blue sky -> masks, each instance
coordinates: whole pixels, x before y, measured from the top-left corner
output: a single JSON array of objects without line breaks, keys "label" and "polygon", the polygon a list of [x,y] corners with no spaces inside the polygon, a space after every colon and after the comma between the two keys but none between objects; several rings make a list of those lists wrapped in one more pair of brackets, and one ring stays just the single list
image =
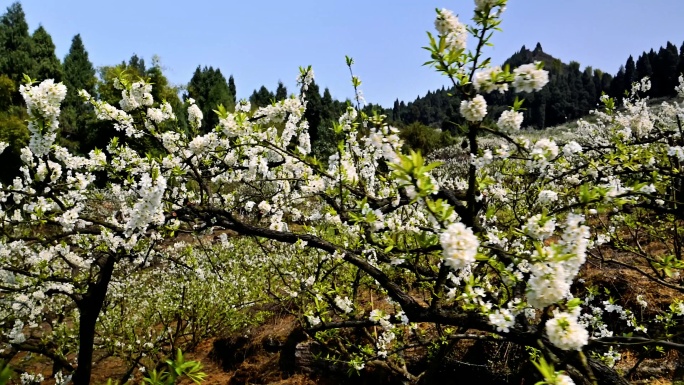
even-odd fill
[{"label": "blue sky", "polygon": [[[408,101],[446,84],[445,79],[421,64],[430,58],[422,48],[427,42],[425,31],[433,30],[434,8],[451,8],[464,22],[472,16],[473,0],[434,1],[430,0],[289,0],[218,1],[140,0],[21,0],[31,31],[42,24],[52,36],[57,48],[57,55],[63,59],[75,34],[80,33],[94,66],[116,64],[136,53],[149,63],[152,55],[160,55],[167,77],[175,84],[187,84],[198,64],[219,67],[226,76],[234,74],[239,98],[248,97],[254,89],[264,85],[273,90],[281,79],[292,93],[299,65],[313,65],[318,84],[329,87],[334,97],[341,99],[351,96],[353,92],[344,60],[346,54],[356,60],[355,70],[364,82],[362,88],[368,101],[388,106],[397,98]],[[638,56],[642,51],[662,46],[669,40],[679,47],[684,40],[684,0],[511,0],[503,17],[502,32],[493,38],[495,46],[487,51],[495,63],[500,63],[524,45],[531,49],[539,41],[546,52],[565,61],[574,60],[614,74],[630,54]],[[1,0],[2,13],[11,1]]]}]

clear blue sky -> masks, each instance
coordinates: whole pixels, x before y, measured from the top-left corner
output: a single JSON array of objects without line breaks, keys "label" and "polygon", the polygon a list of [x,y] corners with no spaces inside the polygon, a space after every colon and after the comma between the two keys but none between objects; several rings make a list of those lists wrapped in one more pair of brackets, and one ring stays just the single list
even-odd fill
[{"label": "clear blue sky", "polygon": [[[273,90],[281,79],[292,93],[299,66],[312,64],[318,84],[329,87],[334,97],[341,99],[351,96],[352,90],[344,60],[345,55],[353,56],[367,101],[390,106],[395,98],[408,101],[446,84],[445,79],[421,64],[428,59],[427,52],[420,48],[426,44],[426,30],[433,30],[434,8],[450,8],[465,21],[472,16],[473,0],[436,1],[432,0],[289,0],[217,1],[139,0],[21,0],[31,31],[42,24],[53,37],[59,58],[63,59],[75,34],[80,33],[94,66],[116,64],[136,53],[149,62],[153,54],[160,55],[167,76],[175,84],[187,84],[198,64],[219,67],[226,76],[234,74],[239,98],[248,97],[254,89],[264,85]],[[644,50],[657,49],[669,40],[679,47],[684,40],[684,0],[511,0],[504,15],[503,32],[494,36],[495,47],[488,51],[495,63],[500,63],[524,45],[531,49],[539,41],[546,52],[565,61],[574,60],[614,74],[630,54],[637,56]],[[2,12],[13,1],[1,0]]]}]

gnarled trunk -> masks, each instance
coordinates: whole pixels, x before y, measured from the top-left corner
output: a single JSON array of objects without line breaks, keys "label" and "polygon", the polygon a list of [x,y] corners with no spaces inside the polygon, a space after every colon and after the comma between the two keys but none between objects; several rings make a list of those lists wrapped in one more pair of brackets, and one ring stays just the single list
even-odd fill
[{"label": "gnarled trunk", "polygon": [[94,349],[94,343],[96,323],[102,309],[115,264],[115,258],[112,256],[108,256],[102,265],[100,269],[98,280],[89,287],[88,291],[81,300],[77,303],[79,311],[79,341],[78,366],[72,378],[74,385],[85,385],[89,384],[92,370],[92,360]]}]

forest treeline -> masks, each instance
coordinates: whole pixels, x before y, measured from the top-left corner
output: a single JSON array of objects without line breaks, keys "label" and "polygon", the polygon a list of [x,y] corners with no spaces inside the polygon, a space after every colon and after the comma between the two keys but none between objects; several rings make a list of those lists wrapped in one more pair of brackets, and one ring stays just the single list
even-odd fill
[{"label": "forest treeline", "polygon": [[[87,153],[96,148],[103,148],[115,137],[126,139],[110,125],[97,120],[94,111],[82,102],[76,91],[83,89],[98,99],[113,104],[118,103],[121,92],[114,87],[115,80],[124,74],[133,78],[143,78],[154,84],[153,95],[155,100],[165,100],[171,104],[182,129],[189,130],[185,113],[189,97],[194,99],[203,112],[204,120],[200,129],[205,133],[217,124],[219,118],[213,112],[220,104],[232,111],[237,103],[235,78],[231,75],[227,78],[218,68],[198,66],[187,85],[179,86],[170,84],[157,57],[153,57],[150,64],[136,55],[118,64],[95,67],[89,57],[80,35],[74,36],[67,54],[61,61],[56,55],[54,42],[47,30],[40,25],[31,35],[21,4],[17,2],[10,5],[0,19],[0,141],[11,144],[0,157],[0,180],[9,183],[18,172],[20,150],[28,143],[27,114],[18,89],[26,74],[37,81],[50,78],[64,83],[68,90],[60,118],[60,143],[78,153]],[[664,48],[643,53],[636,61],[630,56],[615,76],[591,67],[581,68],[578,62],[564,63],[544,52],[539,43],[532,51],[523,46],[504,63],[514,67],[535,61],[542,61],[549,72],[550,83],[541,92],[525,95],[525,125],[540,128],[557,125],[584,116],[597,105],[600,95],[604,92],[612,96],[620,96],[638,79],[648,75],[652,80],[651,97],[673,96],[678,74],[684,72],[684,43],[679,49],[669,41]],[[451,96],[453,90],[442,88],[410,102],[396,100],[390,109],[371,104],[364,106],[365,113],[382,113],[388,116],[390,123],[401,129],[401,135],[410,147],[426,152],[438,146],[450,144],[462,119],[458,113],[459,99]],[[326,159],[336,148],[336,139],[331,127],[350,102],[334,99],[328,89],[313,83],[307,92],[308,101],[305,117],[309,123],[313,152],[321,159]],[[264,85],[253,92],[249,98],[252,108],[257,108],[288,97],[288,90],[280,81],[273,92]],[[513,92],[486,94],[490,116],[497,116],[515,101]],[[154,149],[154,145],[143,140],[135,145]]]},{"label": "forest treeline", "polygon": [[[595,109],[603,92],[619,99],[630,88],[632,83],[646,76],[650,77],[653,86],[647,95],[653,98],[674,96],[679,74],[684,73],[684,42],[678,49],[672,42],[668,42],[657,51],[643,52],[636,61],[630,56],[616,74],[612,75],[590,66],[581,69],[580,63],[573,61],[567,64],[543,51],[539,42],[532,51],[524,46],[503,63],[514,67],[535,61],[541,61],[549,74],[549,83],[541,92],[523,94],[525,101],[523,105],[525,118],[523,126],[532,127],[539,129],[558,125],[585,116],[591,109]],[[458,113],[460,100],[449,95],[455,93],[450,89],[442,89],[429,92],[424,96],[407,103],[397,100],[387,114],[396,125],[402,127],[416,123],[455,132],[457,124],[463,123]],[[516,94],[511,90],[503,94],[493,93],[485,95],[489,108],[489,116],[499,116],[502,111],[513,104]]]}]

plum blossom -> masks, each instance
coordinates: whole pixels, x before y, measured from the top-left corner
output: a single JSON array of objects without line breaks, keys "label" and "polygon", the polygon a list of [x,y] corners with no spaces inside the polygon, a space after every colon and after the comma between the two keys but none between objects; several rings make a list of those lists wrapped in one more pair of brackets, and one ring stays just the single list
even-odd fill
[{"label": "plum blossom", "polygon": [[475,0],[475,4],[477,12],[478,11],[482,11],[486,9],[490,9],[496,5],[499,1],[497,0]]},{"label": "plum blossom", "polygon": [[344,298],[340,297],[341,296],[336,296],[334,300],[336,306],[345,313],[349,313],[353,311],[353,304],[349,298],[345,296]]},{"label": "plum blossom", "polygon": [[158,176],[154,179],[148,174],[144,174],[138,184],[140,198],[135,204],[127,213],[129,218],[125,226],[126,230],[129,234],[138,229],[145,229],[151,223],[160,224],[164,222],[163,206],[162,198],[167,185],[165,177]]},{"label": "plum blossom", "polygon": [[445,37],[448,47],[453,50],[460,50],[466,48],[467,31],[465,25],[459,22],[458,17],[453,14],[450,10],[444,9],[438,11],[438,15],[435,21],[435,27],[441,36]]},{"label": "plum blossom", "polygon": [[473,122],[477,122],[481,121],[486,116],[487,112],[487,104],[483,96],[479,94],[469,101],[465,100],[461,102],[460,107],[460,112],[463,117],[467,120]]},{"label": "plum blossom", "polygon": [[566,312],[559,312],[556,310],[553,317],[546,322],[546,332],[551,342],[557,347],[563,350],[581,350],[588,342],[589,335],[586,329],[578,323],[576,315]]},{"label": "plum blossom", "polygon": [[564,374],[560,374],[556,376],[556,377],[554,385],[575,385],[574,381],[568,376]]},{"label": "plum blossom", "polygon": [[500,66],[495,66],[476,72],[473,79],[473,84],[476,90],[479,92],[489,93],[495,91],[502,93],[508,90],[509,86],[507,82],[499,82],[499,76],[504,73]]},{"label": "plum blossom", "polygon": [[461,269],[475,262],[475,259],[479,245],[479,241],[471,229],[467,227],[462,223],[457,222],[450,225],[440,236],[440,242],[444,251],[444,260],[447,265],[454,269]]},{"label": "plum blossom", "polygon": [[580,144],[573,140],[564,145],[562,149],[564,156],[569,157],[573,155],[582,151],[582,147]]},{"label": "plum blossom", "polygon": [[540,90],[549,82],[548,72],[542,69],[537,69],[541,62],[536,62],[532,63],[519,66],[513,72],[515,76],[513,83],[513,86],[517,92],[531,92]]},{"label": "plum blossom", "polygon": [[557,201],[558,199],[558,194],[555,192],[551,190],[543,190],[539,193],[538,198],[538,202],[541,204],[546,204]]},{"label": "plum blossom", "polygon": [[531,268],[531,276],[527,283],[527,300],[530,305],[538,309],[542,309],[563,299],[569,293],[570,287],[570,283],[566,272],[560,264],[553,262],[550,263],[541,262],[534,264]]},{"label": "plum blossom", "polygon": [[199,107],[195,104],[193,99],[189,99],[188,114],[188,119],[192,126],[196,128],[200,127],[203,119],[203,114]]},{"label": "plum blossom", "polygon": [[555,230],[556,224],[555,220],[548,218],[543,219],[541,214],[537,214],[527,219],[526,225],[523,229],[527,235],[534,239],[542,240],[547,238],[551,236]]},{"label": "plum blossom", "polygon": [[515,324],[515,317],[510,310],[506,309],[497,309],[488,316],[490,324],[496,327],[496,331],[507,333]]},{"label": "plum blossom", "polygon": [[507,110],[503,112],[498,120],[497,125],[500,129],[505,130],[519,130],[523,121],[523,113],[512,110]]},{"label": "plum blossom", "polygon": [[684,148],[680,146],[670,146],[668,149],[667,155],[670,156],[677,158],[680,162],[684,161]]},{"label": "plum blossom", "polygon": [[58,117],[60,113],[60,104],[64,100],[67,91],[65,86],[60,83],[55,84],[52,79],[48,79],[35,86],[20,85],[20,93],[25,101],[30,118],[28,124],[28,129],[31,134],[29,144],[29,148],[35,155],[40,157],[48,152],[50,147],[56,141],[56,131],[59,125]]},{"label": "plum blossom", "polygon": [[152,89],[152,85],[144,82],[136,82],[131,85],[130,89],[122,89],[122,98],[120,102],[121,109],[126,112],[128,112],[144,106],[147,107],[153,105],[153,98],[151,94]]}]

